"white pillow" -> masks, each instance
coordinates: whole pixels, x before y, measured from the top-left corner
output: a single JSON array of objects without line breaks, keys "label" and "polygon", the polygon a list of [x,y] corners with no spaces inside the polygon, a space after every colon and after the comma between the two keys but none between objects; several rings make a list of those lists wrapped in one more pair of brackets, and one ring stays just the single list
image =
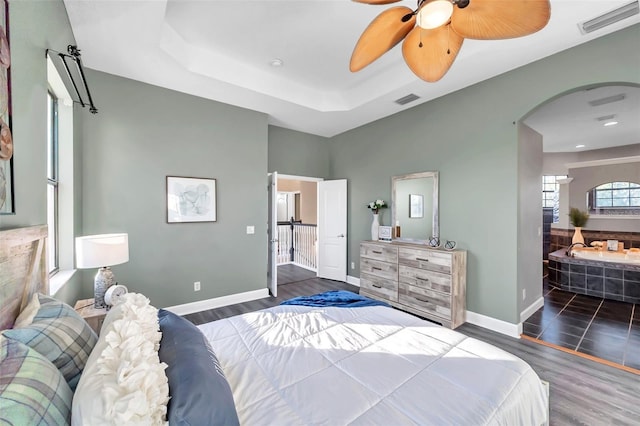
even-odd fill
[{"label": "white pillow", "polygon": [[164,371],[167,365],[159,361],[158,350],[161,337],[158,324],[157,309],[149,304],[149,300],[144,296],[134,293],[129,293],[123,298],[123,302],[115,306],[107,315],[103,324],[100,337],[88,360],[74,396],[72,408],[72,425],[101,425],[122,424],[133,425],[166,424],[166,414],[169,391],[167,378]]}]

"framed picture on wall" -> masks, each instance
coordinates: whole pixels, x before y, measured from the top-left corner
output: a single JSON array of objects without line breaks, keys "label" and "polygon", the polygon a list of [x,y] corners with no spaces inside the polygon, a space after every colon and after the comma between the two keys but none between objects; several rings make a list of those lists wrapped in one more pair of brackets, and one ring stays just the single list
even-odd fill
[{"label": "framed picture on wall", "polygon": [[6,0],[0,0],[0,214],[15,214],[14,200],[13,163],[13,146],[11,126],[11,89],[10,70],[11,60],[9,44],[9,31],[8,4]]},{"label": "framed picture on wall", "polygon": [[415,194],[409,194],[409,218],[423,218],[423,208],[424,210],[423,201],[423,195]]},{"label": "framed picture on wall", "polygon": [[217,220],[216,185],[216,179],[208,178],[182,177],[176,176],[166,176],[167,223],[215,222]]}]

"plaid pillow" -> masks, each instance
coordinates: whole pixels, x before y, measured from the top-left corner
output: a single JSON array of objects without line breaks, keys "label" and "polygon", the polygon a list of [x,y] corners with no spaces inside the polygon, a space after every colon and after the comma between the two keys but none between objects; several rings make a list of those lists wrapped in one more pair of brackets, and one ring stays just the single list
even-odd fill
[{"label": "plaid pillow", "polygon": [[48,360],[36,351],[19,342],[6,339],[0,336],[0,424],[25,425],[45,424],[50,425],[62,425],[70,423],[70,416],[73,393],[57,368]]},{"label": "plaid pillow", "polygon": [[91,351],[97,342],[97,336],[89,326],[75,310],[68,305],[45,296],[39,295],[41,305],[31,324],[27,326],[3,331],[5,337],[19,341],[31,347],[51,361],[60,371],[68,383],[72,390],[74,390]]}]

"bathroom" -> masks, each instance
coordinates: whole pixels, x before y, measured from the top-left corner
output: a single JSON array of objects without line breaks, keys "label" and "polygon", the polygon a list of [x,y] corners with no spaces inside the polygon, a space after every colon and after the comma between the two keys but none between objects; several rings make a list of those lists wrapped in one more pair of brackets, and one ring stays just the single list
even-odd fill
[{"label": "bathroom", "polygon": [[[548,280],[550,285],[575,293],[632,303],[640,303],[640,207],[634,207],[640,205],[640,155],[570,163],[566,164],[568,177],[559,181],[558,222],[551,225],[549,247]],[[586,224],[577,232],[570,222],[569,208],[577,208],[589,214]],[[616,199],[612,204],[625,204],[625,207],[599,208],[598,203],[603,204],[606,195]],[[577,241],[585,243],[572,245]]]}]

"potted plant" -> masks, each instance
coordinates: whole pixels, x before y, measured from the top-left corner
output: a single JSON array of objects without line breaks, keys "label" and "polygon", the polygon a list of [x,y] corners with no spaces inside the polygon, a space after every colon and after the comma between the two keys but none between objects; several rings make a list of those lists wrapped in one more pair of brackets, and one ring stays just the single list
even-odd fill
[{"label": "potted plant", "polygon": [[582,227],[585,226],[589,218],[589,214],[586,212],[574,207],[571,207],[569,213],[569,217],[571,225],[574,226],[575,230],[572,240],[572,244],[579,243],[584,244],[584,239],[581,232]]}]

